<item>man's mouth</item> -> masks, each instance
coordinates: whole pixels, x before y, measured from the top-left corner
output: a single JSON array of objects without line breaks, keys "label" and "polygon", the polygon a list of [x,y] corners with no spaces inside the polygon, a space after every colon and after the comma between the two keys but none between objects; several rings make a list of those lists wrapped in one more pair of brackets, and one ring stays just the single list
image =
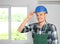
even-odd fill
[{"label": "man's mouth", "polygon": [[41,18],[37,19],[39,20],[43,19]]}]

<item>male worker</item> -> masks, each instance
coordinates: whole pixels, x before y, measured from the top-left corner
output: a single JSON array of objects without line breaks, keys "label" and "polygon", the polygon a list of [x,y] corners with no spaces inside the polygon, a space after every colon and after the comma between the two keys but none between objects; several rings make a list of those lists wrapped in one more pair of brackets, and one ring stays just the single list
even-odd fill
[{"label": "male worker", "polygon": [[[32,31],[32,35],[34,43],[35,44],[58,44],[58,42],[57,31],[55,25],[51,24],[46,21],[46,17],[48,13],[46,8],[43,6],[37,6],[34,12],[31,12],[20,26],[19,25],[18,31],[21,32],[27,32]],[[30,24],[27,26],[25,26],[28,21],[33,17],[34,13],[36,14],[37,20],[39,22],[31,24]]]}]

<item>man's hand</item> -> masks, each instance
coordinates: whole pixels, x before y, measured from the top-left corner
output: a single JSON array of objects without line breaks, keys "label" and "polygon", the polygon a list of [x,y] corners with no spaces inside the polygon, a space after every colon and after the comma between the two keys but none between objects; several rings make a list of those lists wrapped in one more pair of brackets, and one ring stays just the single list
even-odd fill
[{"label": "man's hand", "polygon": [[34,12],[32,12],[26,17],[29,19],[31,19],[34,14]]}]

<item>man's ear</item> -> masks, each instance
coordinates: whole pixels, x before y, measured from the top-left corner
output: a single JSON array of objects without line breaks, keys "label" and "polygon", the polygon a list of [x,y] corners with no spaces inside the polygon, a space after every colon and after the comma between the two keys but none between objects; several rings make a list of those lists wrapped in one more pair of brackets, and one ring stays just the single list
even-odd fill
[{"label": "man's ear", "polygon": [[47,15],[48,14],[45,14],[45,18]]}]

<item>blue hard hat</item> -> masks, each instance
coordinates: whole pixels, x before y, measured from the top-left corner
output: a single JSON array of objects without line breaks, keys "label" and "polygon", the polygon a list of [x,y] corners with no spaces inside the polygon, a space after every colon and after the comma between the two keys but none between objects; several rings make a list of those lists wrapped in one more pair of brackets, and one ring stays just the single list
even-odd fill
[{"label": "blue hard hat", "polygon": [[46,8],[43,6],[37,6],[35,10],[35,13],[42,12],[48,13]]}]

